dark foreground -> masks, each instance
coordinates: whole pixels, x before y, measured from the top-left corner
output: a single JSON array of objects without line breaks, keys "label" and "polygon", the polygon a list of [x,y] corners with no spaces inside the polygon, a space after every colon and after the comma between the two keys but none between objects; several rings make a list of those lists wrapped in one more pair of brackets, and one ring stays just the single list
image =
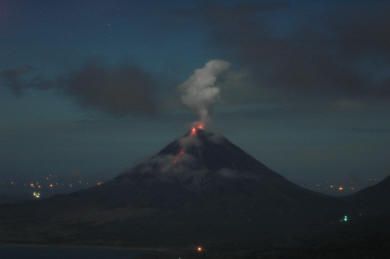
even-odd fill
[{"label": "dark foreground", "polygon": [[370,240],[362,240],[351,243],[325,244],[318,247],[311,247],[288,249],[279,248],[259,250],[235,250],[228,247],[210,248],[200,252],[188,249],[178,249],[162,251],[142,250],[122,248],[98,247],[64,246],[22,245],[0,245],[0,258],[5,258],[20,259],[27,258],[31,259],[38,258],[49,259],[53,258],[92,259],[118,259],[122,258],[133,259],[166,259],[179,258],[183,259],[200,258],[222,258],[220,259],[239,258],[256,259],[261,258],[268,259],[291,258],[298,258],[303,259],[308,258],[312,259],[333,258],[341,258],[346,259],[351,258],[355,259],[364,258],[376,259],[389,258],[390,250],[390,237],[379,236]]},{"label": "dark foreground", "polygon": [[96,259],[104,259],[109,258],[113,259],[126,258],[131,259],[140,258],[143,252],[136,251],[132,251],[127,249],[123,249],[100,247],[55,246],[31,245],[0,245],[0,258],[5,259],[22,259],[26,258],[33,259],[37,258],[42,259],[63,259],[87,259],[91,258]]},{"label": "dark foreground", "polygon": [[[159,153],[102,185],[73,193],[34,201],[0,205],[0,243],[43,244],[76,246],[80,245],[130,247],[160,247],[158,252],[135,255],[124,253],[122,257],[155,258],[194,258],[198,257],[219,258],[389,258],[390,214],[390,176],[373,186],[343,198],[331,197],[302,188],[273,171],[222,136],[200,129],[195,136],[189,133],[166,146]],[[86,252],[82,258],[98,258],[95,254],[103,255],[107,250],[97,252],[93,250]],[[71,249],[45,258],[60,258]],[[206,249],[197,254],[194,248],[200,245]],[[76,258],[84,250],[64,258]],[[183,143],[193,143],[187,146],[183,154]],[[29,258],[44,258],[33,254]],[[0,258],[18,258],[15,256],[4,256]],[[116,258],[113,253],[105,258]]]}]

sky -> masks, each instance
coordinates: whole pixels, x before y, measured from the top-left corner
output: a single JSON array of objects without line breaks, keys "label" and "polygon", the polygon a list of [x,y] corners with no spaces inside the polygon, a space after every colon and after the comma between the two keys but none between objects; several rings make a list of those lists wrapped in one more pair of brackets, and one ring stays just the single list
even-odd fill
[{"label": "sky", "polygon": [[390,20],[390,3],[386,1],[331,1],[198,1],[194,0],[162,1],[87,0],[83,1],[13,0],[0,0],[0,179],[32,178],[50,173],[66,175],[76,172],[92,177],[108,179],[157,152],[167,144],[183,134],[197,117],[181,103],[178,88],[194,71],[213,59],[225,60],[231,64],[229,71],[218,79],[220,95],[213,109],[210,129],[221,133],[259,160],[282,175],[298,183],[313,183],[328,180],[340,181],[351,179],[365,183],[369,177],[383,178],[390,174],[388,147],[390,143]]}]

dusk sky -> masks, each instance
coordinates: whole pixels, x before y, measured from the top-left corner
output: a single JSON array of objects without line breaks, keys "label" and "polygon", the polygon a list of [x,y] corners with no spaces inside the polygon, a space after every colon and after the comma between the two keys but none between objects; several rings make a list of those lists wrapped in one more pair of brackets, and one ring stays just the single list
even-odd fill
[{"label": "dusk sky", "polygon": [[157,152],[167,144],[185,133],[197,116],[181,104],[178,88],[194,71],[213,58],[228,61],[232,66],[218,81],[221,93],[214,107],[210,129],[219,132],[272,169],[296,183],[352,179],[368,184],[368,178],[375,177],[381,179],[390,174],[389,148],[390,144],[390,1],[335,1],[201,1],[191,0],[169,1],[144,1],[96,0],[92,1],[0,0],[0,180],[32,178],[50,173],[65,175],[77,172],[92,177],[108,179]]}]

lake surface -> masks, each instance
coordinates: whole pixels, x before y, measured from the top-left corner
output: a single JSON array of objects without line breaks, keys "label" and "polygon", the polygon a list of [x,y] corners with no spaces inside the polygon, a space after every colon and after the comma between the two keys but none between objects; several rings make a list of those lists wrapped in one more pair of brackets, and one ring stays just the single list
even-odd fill
[{"label": "lake surface", "polygon": [[33,259],[37,258],[42,259],[54,258],[55,259],[59,258],[60,259],[64,258],[69,259],[125,259],[134,259],[142,254],[142,252],[134,251],[129,250],[131,249],[110,248],[100,247],[76,247],[54,246],[44,246],[0,245],[0,259],[22,259],[26,258]]}]

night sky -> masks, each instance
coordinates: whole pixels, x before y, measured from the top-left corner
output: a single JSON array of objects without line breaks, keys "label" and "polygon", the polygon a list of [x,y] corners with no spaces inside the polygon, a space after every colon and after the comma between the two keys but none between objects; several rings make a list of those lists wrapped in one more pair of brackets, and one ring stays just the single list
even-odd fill
[{"label": "night sky", "polygon": [[276,171],[297,183],[352,179],[368,184],[367,179],[373,177],[381,179],[390,173],[389,147],[390,143],[390,3],[386,1],[195,1],[134,1],[96,0],[90,1],[0,0],[0,179],[30,178],[51,173],[66,175],[76,172],[96,178],[109,178],[160,150],[168,143],[183,134],[197,117],[181,104],[178,86],[190,76],[194,70],[212,59],[222,59],[230,62],[231,68],[218,81],[222,94],[214,108],[211,127]]}]

